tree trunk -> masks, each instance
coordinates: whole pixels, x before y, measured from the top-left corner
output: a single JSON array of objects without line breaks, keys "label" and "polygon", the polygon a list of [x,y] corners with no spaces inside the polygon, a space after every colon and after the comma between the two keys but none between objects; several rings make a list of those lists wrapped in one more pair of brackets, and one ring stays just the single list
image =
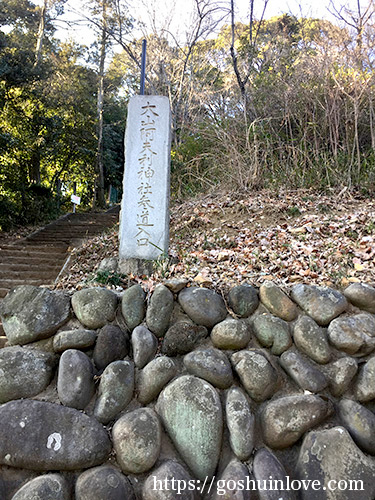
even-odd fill
[{"label": "tree trunk", "polygon": [[98,120],[98,134],[97,157],[97,178],[96,182],[97,200],[97,205],[103,209],[105,206],[104,179],[103,154],[103,119],[104,97],[104,70],[106,51],[106,40],[107,36],[106,29],[106,3],[104,0],[103,5],[103,23],[101,39],[101,43],[99,67],[98,88],[97,108]]},{"label": "tree trunk", "polygon": [[47,9],[47,0],[44,0],[43,6],[41,8],[41,15],[39,23],[35,53],[35,58],[34,67],[36,67],[39,63],[41,58],[42,50],[43,39],[45,30],[45,25]]}]

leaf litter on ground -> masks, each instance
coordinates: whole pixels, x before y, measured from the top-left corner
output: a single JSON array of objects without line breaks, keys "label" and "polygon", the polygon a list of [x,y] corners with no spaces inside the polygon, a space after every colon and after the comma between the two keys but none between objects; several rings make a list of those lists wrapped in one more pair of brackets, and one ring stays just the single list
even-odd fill
[{"label": "leaf litter on ground", "polygon": [[[206,286],[225,293],[232,286],[244,283],[260,286],[265,280],[271,280],[286,288],[296,283],[323,285],[343,288],[353,282],[375,283],[375,201],[371,198],[356,197],[345,191],[338,193],[318,194],[312,190],[282,191],[278,193],[264,190],[250,193],[231,193],[215,192],[188,200],[172,202],[171,208],[169,260],[161,260],[155,264],[155,272],[150,276],[116,276],[116,281],[108,279],[106,286],[120,290],[134,283],[141,283],[149,292],[159,283],[172,278],[184,279],[201,286]],[[73,250],[68,274],[61,277],[54,288],[71,290],[91,286],[104,286],[97,281],[99,264],[104,258],[118,256],[118,223],[113,229],[88,241],[80,247]]]}]

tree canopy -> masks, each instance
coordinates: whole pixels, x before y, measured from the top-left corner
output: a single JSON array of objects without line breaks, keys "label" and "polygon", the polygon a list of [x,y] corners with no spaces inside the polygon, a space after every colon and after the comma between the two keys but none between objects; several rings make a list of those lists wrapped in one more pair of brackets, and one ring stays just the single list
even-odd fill
[{"label": "tree canopy", "polygon": [[[178,40],[169,30],[155,28],[145,33],[148,43],[146,93],[167,95],[171,102],[173,118],[172,191],[178,195],[195,192],[220,183],[242,190],[287,183],[291,186],[345,186],[370,190],[375,184],[374,78],[373,74],[375,29],[372,4],[365,10],[356,13],[336,8],[337,22],[285,14],[267,19],[251,18],[249,23],[237,22],[227,7],[210,0],[194,0],[195,11],[184,40]],[[0,225],[3,230],[12,222],[29,223],[57,214],[76,185],[85,208],[102,201],[111,186],[121,189],[123,165],[123,139],[128,97],[138,92],[142,35],[125,3],[108,0],[95,0],[90,11],[81,15],[96,33],[96,43],[89,47],[56,37],[56,21],[66,8],[66,0],[45,0],[41,7],[28,0],[3,0],[0,6]]]}]

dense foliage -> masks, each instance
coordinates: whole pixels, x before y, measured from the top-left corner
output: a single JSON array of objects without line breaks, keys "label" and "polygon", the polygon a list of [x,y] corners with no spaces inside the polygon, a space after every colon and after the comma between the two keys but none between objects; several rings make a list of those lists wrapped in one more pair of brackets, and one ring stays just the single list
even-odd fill
[{"label": "dense foliage", "polygon": [[[373,68],[375,29],[372,6],[356,13],[340,10],[340,23],[285,15],[261,21],[254,19],[248,24],[236,23],[215,1],[193,0],[197,12],[182,43],[163,30],[148,32],[148,58],[146,92],[167,95],[171,101],[173,117],[172,171],[173,192],[178,195],[195,192],[217,184],[243,189],[280,185],[324,188],[334,186],[372,190],[375,184],[375,101]],[[120,1],[98,0],[91,2],[90,21],[97,34],[97,46],[85,47],[73,42],[63,42],[55,37],[55,20],[63,11],[66,0],[45,0],[42,8],[27,0],[3,0],[0,7],[0,225],[2,229],[14,223],[33,223],[56,214],[68,201],[75,183],[85,208],[98,201],[98,165],[102,164],[104,183],[100,188],[107,193],[110,185],[120,189],[123,164],[123,139],[127,97],[138,90],[141,38],[132,39],[133,19],[119,10]],[[121,48],[111,55],[109,50],[114,45]],[[98,114],[101,94],[104,102]]]}]

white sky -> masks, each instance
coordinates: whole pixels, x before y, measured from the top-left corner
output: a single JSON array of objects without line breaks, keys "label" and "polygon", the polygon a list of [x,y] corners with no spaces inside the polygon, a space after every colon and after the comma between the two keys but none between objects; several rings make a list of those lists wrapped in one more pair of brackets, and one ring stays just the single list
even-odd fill
[{"label": "white sky", "polygon": [[[131,15],[147,24],[153,16],[155,16],[159,27],[165,27],[169,23],[170,29],[177,37],[179,33],[183,39],[184,28],[194,0],[128,0]],[[333,16],[329,12],[328,8],[332,0],[285,0],[285,2],[280,2],[280,0],[269,0],[265,15],[265,19],[284,13],[290,13],[300,17],[316,17],[334,20]],[[90,31],[84,28],[67,31],[65,25],[63,29],[58,31],[57,35],[64,39],[71,37],[80,43],[87,45],[92,42],[94,38]],[[249,11],[249,0],[235,0],[236,14],[236,21],[240,21],[247,22]],[[357,0],[333,0],[337,10],[343,5],[347,5],[355,9]],[[260,17],[263,7],[263,0],[255,0],[255,13],[257,18]],[[78,7],[82,0],[68,0],[65,10],[68,11],[70,6],[77,11]],[[230,0],[219,0],[218,3],[230,6]],[[67,19],[77,19],[77,15],[71,14],[66,14]],[[34,4],[42,4],[43,0],[34,0]],[[361,0],[361,5],[366,5],[368,0]]]}]

